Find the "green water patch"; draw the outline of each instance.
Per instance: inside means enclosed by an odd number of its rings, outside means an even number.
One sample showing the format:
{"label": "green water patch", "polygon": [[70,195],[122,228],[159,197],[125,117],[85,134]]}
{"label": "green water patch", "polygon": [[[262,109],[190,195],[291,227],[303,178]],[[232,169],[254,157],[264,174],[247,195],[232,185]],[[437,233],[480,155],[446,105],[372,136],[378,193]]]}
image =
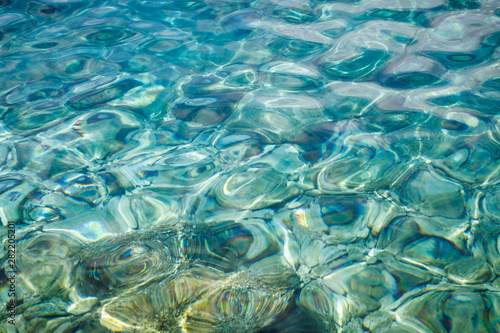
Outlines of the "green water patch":
{"label": "green water patch", "polygon": [[465,91],[455,95],[449,95],[428,99],[427,101],[435,105],[449,107],[449,106],[460,107],[468,108],[476,110],[486,114],[497,114],[500,110],[500,104],[498,100],[484,97],[478,95],[468,91]]}
{"label": "green water patch", "polygon": [[274,53],[281,55],[288,58],[296,59],[319,53],[323,49],[323,45],[319,43],[311,42],[297,39],[285,38],[281,37],[277,37],[272,39],[270,43],[267,44],[267,47]]}
{"label": "green water patch", "polygon": [[500,46],[500,31],[498,31],[484,37],[482,44],[488,47],[492,47],[496,48],[496,47]]}
{"label": "green water patch", "polygon": [[436,51],[432,51],[422,52],[423,55],[436,60],[440,62],[445,68],[456,70],[473,66],[481,63],[490,59],[493,49],[494,48],[488,47],[483,47],[471,52],[454,52]]}
{"label": "green water patch", "polygon": [[480,8],[481,6],[478,2],[471,0],[449,0],[448,4],[451,9],[465,10],[469,10],[476,9]]}
{"label": "green water patch", "polygon": [[498,91],[500,91],[500,77],[492,79],[485,81],[482,85],[483,87]]}
{"label": "green water patch", "polygon": [[84,110],[92,108],[96,106],[101,105],[113,100],[117,99],[121,97],[127,92],[132,89],[140,85],[139,81],[133,80],[126,80],[111,86],[104,89],[101,89],[95,92],[91,92],[74,98],[68,104],[73,108],[79,110]]}
{"label": "green water patch", "polygon": [[383,79],[382,85],[392,88],[399,89],[413,89],[432,86],[441,85],[446,84],[440,78],[434,75],[429,73],[419,72],[409,72],[390,76],[384,80]]}
{"label": "green water patch", "polygon": [[42,42],[44,43],[39,43],[31,46],[34,48],[39,49],[47,49],[52,48],[58,45],[58,43],[56,42]]}
{"label": "green water patch", "polygon": [[206,7],[206,6],[205,2],[201,1],[177,1],[168,5],[168,8],[172,10],[181,11],[187,11],[187,12],[199,10],[200,9]]}
{"label": "green water patch", "polygon": [[368,114],[367,118],[371,120],[369,124],[375,128],[384,132],[384,133],[388,133],[392,132],[408,127],[412,125],[418,125],[424,122],[428,119],[428,115],[422,112],[414,111],[394,111],[380,111],[373,114],[375,115]]}
{"label": "green water patch", "polygon": [[121,42],[135,35],[135,33],[124,29],[114,28],[106,28],[89,34],[85,37],[87,41],[94,44],[98,44],[111,45]]}
{"label": "green water patch", "polygon": [[273,16],[274,15],[289,23],[298,24],[309,23],[315,21],[318,17],[316,14],[310,11],[304,10],[297,8],[283,8],[285,9],[280,9],[273,12]]}
{"label": "green water patch", "polygon": [[429,27],[430,23],[426,12],[413,10],[399,10],[385,9],[381,8],[379,9],[373,9],[356,17],[355,16],[355,20],[365,20],[369,21],[374,20],[382,20],[403,22],[423,27]]}
{"label": "green water patch", "polygon": [[389,58],[390,57],[388,53],[382,50],[378,50],[366,49],[361,53],[353,57],[351,57],[337,61],[327,62],[321,64],[320,69],[328,78],[336,80],[362,80],[372,76],[377,72],[381,70]]}
{"label": "green water patch", "polygon": [[62,96],[64,92],[62,90],[51,88],[46,88],[48,89],[43,89],[35,92],[30,95],[29,94],[28,101],[35,101],[44,99],[48,99]]}

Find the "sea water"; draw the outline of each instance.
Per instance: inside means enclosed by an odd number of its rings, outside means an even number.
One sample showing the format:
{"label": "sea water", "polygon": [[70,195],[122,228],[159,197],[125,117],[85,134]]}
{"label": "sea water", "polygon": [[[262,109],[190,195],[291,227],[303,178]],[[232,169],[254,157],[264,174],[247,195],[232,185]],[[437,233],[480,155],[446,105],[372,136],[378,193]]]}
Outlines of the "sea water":
{"label": "sea water", "polygon": [[489,0],[36,0],[0,0],[0,212],[2,243],[0,251],[0,331],[8,333],[125,332],[292,332],[500,332],[500,95],[500,1]]}

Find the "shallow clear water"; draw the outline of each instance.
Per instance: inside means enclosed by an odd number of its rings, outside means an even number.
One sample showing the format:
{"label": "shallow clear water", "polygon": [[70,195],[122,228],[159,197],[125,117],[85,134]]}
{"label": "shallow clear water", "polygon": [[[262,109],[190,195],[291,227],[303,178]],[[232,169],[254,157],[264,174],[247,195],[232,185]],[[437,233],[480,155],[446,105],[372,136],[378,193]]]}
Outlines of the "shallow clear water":
{"label": "shallow clear water", "polygon": [[[0,0],[0,216],[3,245],[0,251],[1,332],[394,332],[500,332],[500,119],[500,1],[469,0],[387,1],[367,0],[248,0],[160,1]],[[14,278],[15,296],[10,295]]]}

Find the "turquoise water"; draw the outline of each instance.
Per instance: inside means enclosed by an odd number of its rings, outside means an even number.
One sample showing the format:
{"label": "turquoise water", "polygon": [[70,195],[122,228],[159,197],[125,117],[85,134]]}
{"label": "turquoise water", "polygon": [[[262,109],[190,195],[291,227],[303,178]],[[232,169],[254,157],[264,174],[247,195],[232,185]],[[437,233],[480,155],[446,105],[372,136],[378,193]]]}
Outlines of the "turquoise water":
{"label": "turquoise water", "polygon": [[206,0],[202,1],[76,0],[0,0],[0,215],[3,246],[0,251],[0,332],[109,332],[229,332],[233,333],[358,332],[500,332],[500,123],[500,2],[484,0],[338,0]]}

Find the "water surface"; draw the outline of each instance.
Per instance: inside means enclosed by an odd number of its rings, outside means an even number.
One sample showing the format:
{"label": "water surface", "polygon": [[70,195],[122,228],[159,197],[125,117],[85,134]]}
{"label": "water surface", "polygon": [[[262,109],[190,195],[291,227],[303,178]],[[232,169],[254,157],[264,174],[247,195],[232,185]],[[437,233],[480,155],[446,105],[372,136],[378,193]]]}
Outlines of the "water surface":
{"label": "water surface", "polygon": [[[242,332],[500,332],[500,138],[500,2],[492,0],[430,0],[426,1],[326,0],[147,1],[131,0],[0,0],[0,216],[3,245],[0,251],[1,332]],[[9,296],[9,230],[15,228],[16,296]],[[16,301],[15,325],[8,323],[8,303]]]}

